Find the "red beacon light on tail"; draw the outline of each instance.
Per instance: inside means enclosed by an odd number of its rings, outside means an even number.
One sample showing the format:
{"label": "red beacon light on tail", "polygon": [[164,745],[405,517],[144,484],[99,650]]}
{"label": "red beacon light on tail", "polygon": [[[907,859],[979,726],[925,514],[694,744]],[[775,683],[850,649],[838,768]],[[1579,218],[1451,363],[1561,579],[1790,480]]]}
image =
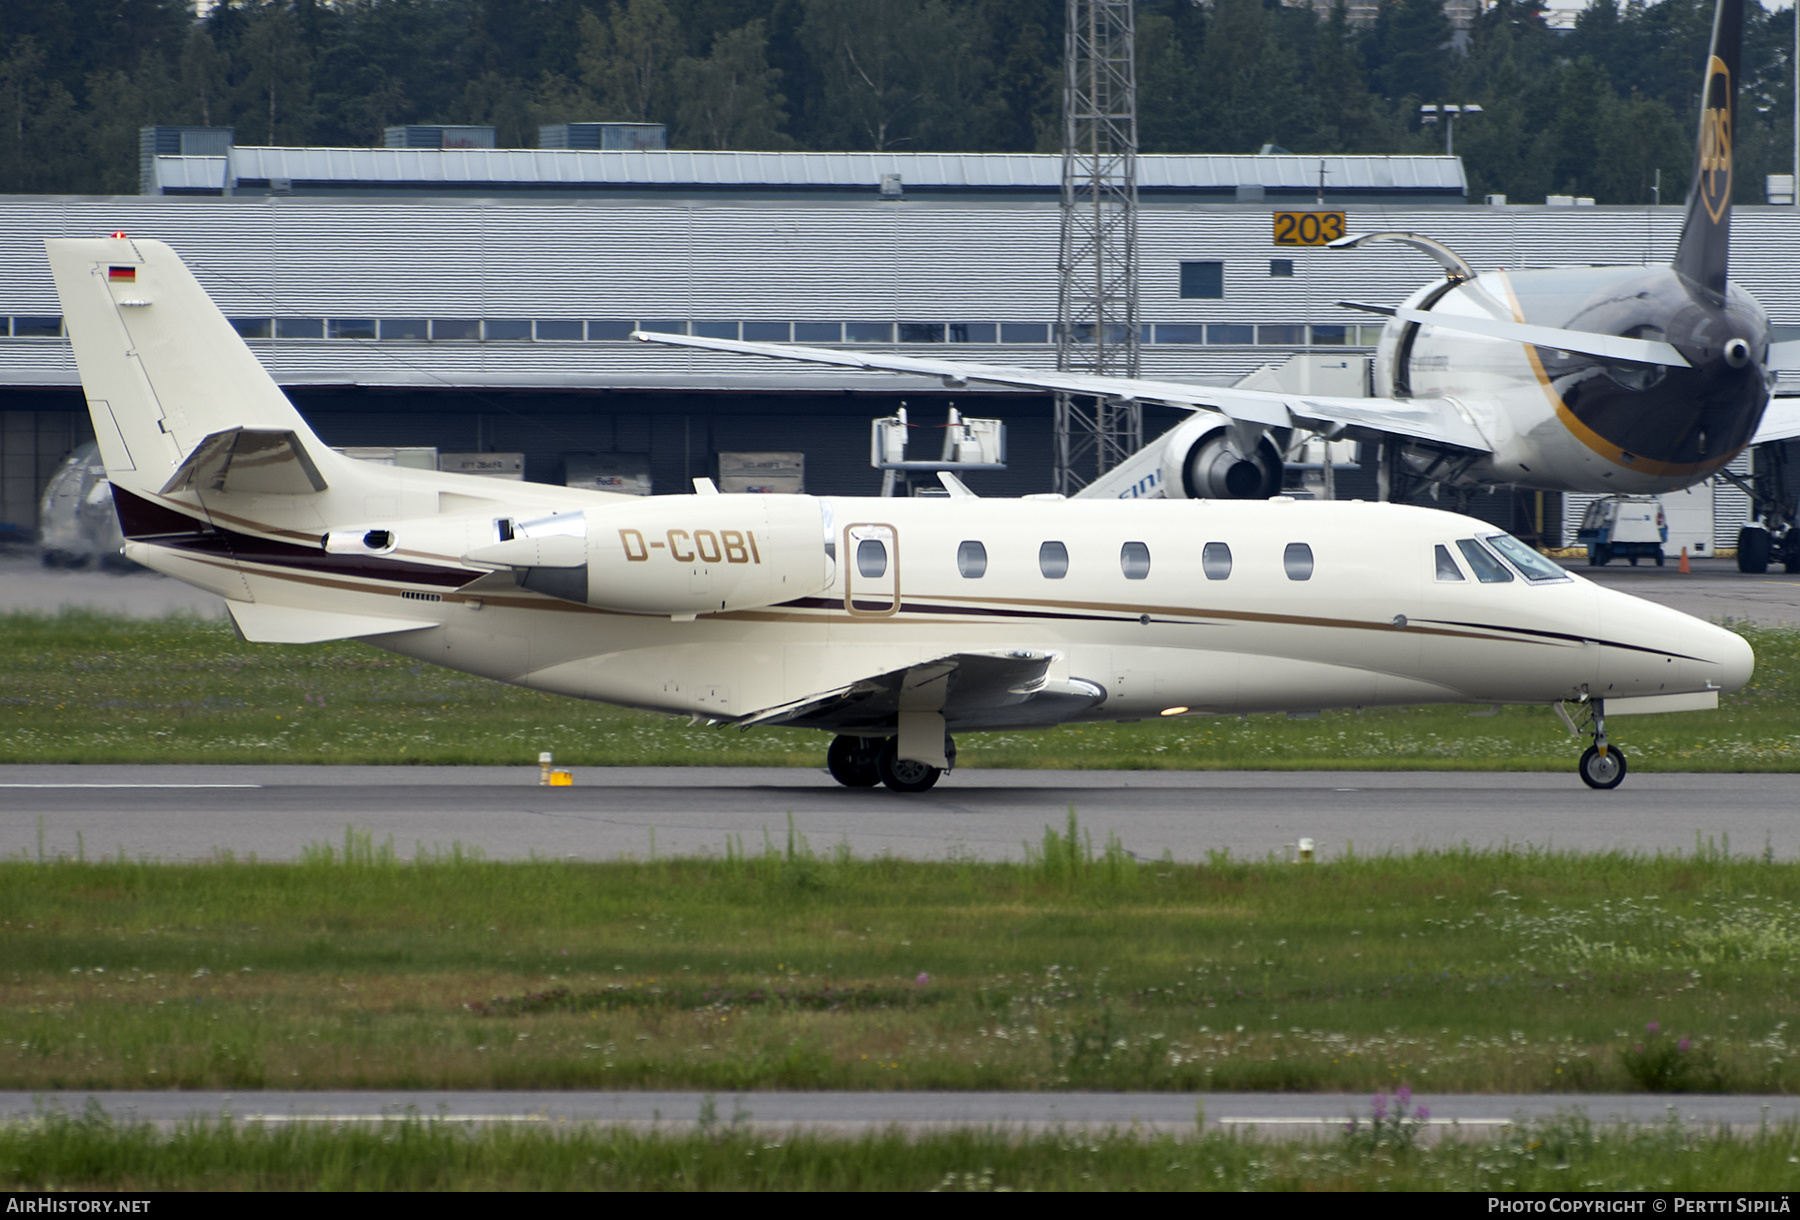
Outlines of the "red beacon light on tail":
{"label": "red beacon light on tail", "polygon": [[110,233],[110,237],[114,239],[127,239],[127,233],[121,230]]}

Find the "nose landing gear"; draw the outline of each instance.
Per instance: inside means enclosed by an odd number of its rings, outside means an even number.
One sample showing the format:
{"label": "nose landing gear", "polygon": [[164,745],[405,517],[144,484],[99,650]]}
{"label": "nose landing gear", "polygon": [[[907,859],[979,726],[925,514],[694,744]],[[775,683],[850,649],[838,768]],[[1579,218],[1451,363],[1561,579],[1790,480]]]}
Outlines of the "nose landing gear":
{"label": "nose landing gear", "polygon": [[1592,735],[1593,743],[1580,757],[1578,771],[1583,781],[1591,788],[1609,790],[1618,787],[1628,772],[1627,758],[1618,747],[1609,744],[1606,736],[1604,700],[1591,700],[1585,704],[1588,711],[1587,723],[1574,731]]}
{"label": "nose landing gear", "polygon": [[879,783],[896,792],[914,793],[929,790],[947,770],[954,769],[955,749],[953,740],[947,735],[945,739],[945,756],[952,766],[944,770],[918,761],[900,759],[897,754],[898,738],[869,738],[841,735],[833,739],[827,755],[827,767],[833,778],[848,788],[869,788]]}

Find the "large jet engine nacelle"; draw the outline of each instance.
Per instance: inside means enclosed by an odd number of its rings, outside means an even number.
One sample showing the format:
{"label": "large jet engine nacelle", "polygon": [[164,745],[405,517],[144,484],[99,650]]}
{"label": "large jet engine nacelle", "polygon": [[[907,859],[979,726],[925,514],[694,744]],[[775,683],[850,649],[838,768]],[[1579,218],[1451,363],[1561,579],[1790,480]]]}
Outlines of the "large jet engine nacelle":
{"label": "large jet engine nacelle", "polygon": [[782,495],[688,495],[659,497],[530,519],[502,519],[496,523],[497,541],[470,550],[470,561],[514,567],[521,586],[570,601],[621,612],[679,616],[761,607],[821,592],[833,578],[826,550],[822,509],[814,497]]}
{"label": "large jet engine nacelle", "polygon": [[1283,466],[1278,448],[1266,433],[1236,428],[1216,415],[1198,415],[1180,425],[1165,441],[1160,464],[1160,484],[1165,498],[1265,499],[1279,493],[1282,483]]}

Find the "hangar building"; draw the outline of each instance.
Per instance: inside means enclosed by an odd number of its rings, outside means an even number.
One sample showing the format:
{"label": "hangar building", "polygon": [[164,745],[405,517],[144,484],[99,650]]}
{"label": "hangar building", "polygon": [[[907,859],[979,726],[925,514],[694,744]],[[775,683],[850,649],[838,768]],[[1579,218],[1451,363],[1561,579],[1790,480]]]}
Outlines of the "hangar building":
{"label": "hangar building", "polygon": [[[147,153],[141,197],[0,197],[0,522],[30,532],[44,478],[88,427],[41,240],[121,231],[173,244],[327,443],[342,446],[433,446],[445,454],[522,454],[524,477],[555,483],[601,471],[629,472],[657,491],[682,490],[740,454],[801,453],[805,491],[872,495],[880,484],[868,461],[870,421],[907,403],[918,447],[932,451],[947,406],[1008,424],[1008,469],[968,478],[984,494],[1047,490],[1052,462],[1047,396],[657,347],[629,342],[631,328],[941,355],[1053,367],[1060,157],[998,154],[719,153],[580,150],[239,148],[216,139],[186,142],[195,155]],[[1379,330],[1340,299],[1394,303],[1435,275],[1431,263],[1396,247],[1344,252],[1273,245],[1271,211],[1316,201],[1347,211],[1351,230],[1418,230],[1448,243],[1477,267],[1667,260],[1681,223],[1680,209],[1466,205],[1461,163],[1453,158],[1292,157],[1143,156],[1140,255],[1145,374],[1227,383],[1300,350],[1368,354]],[[1800,323],[1800,289],[1775,252],[1800,234],[1796,209],[1751,207],[1737,212],[1735,276],[1782,322]],[[1525,509],[1505,493],[1477,497],[1471,511],[1519,529]],[[1151,412],[1147,436],[1175,422],[1174,412]],[[1340,478],[1339,495],[1368,494]]]}

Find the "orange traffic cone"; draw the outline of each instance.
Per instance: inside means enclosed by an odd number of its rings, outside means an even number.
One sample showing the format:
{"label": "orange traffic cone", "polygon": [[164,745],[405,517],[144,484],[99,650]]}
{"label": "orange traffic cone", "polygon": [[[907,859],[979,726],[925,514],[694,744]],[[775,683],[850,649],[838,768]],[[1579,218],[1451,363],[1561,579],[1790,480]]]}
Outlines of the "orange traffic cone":
{"label": "orange traffic cone", "polygon": [[1683,546],[1681,550],[1678,568],[1679,574],[1691,574],[1691,569],[1687,547]]}

